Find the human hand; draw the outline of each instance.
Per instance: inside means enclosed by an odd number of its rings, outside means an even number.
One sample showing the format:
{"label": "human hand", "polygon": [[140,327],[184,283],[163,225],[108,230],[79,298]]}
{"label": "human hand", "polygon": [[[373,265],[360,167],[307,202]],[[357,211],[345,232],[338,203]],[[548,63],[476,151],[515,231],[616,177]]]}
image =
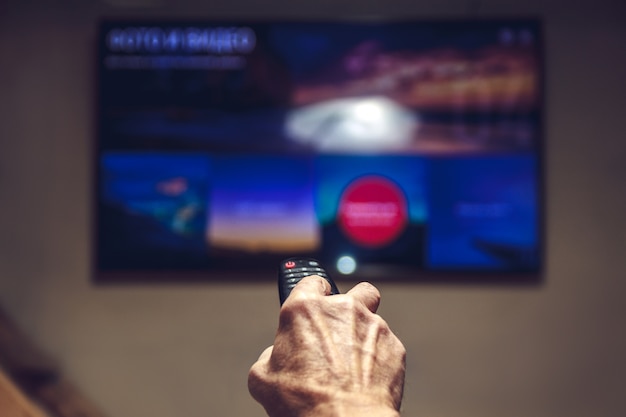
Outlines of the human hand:
{"label": "human hand", "polygon": [[317,276],[310,276],[301,280],[292,291],[280,310],[278,331],[273,345],[265,350],[250,370],[248,384],[251,395],[262,404],[270,417],[312,417],[349,416],[378,417],[397,416],[402,397],[405,371],[405,348],[381,317],[376,314],[380,299],[379,291],[369,283],[360,283],[346,293],[330,296],[330,286],[326,280]]}

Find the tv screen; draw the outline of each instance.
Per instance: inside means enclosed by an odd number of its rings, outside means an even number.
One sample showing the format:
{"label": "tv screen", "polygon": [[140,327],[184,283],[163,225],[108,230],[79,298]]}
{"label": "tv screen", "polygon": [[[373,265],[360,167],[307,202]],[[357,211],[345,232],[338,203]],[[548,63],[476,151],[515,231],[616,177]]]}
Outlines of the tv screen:
{"label": "tv screen", "polygon": [[447,272],[471,282],[479,277],[539,272],[542,264],[542,42],[540,21],[525,20],[433,20],[376,22],[340,21],[102,21],[98,31],[96,207],[96,273],[101,280],[118,272],[200,272],[202,276],[225,278],[228,272],[272,276],[281,259],[298,255],[318,258],[334,276],[354,274],[372,279],[420,279]]}

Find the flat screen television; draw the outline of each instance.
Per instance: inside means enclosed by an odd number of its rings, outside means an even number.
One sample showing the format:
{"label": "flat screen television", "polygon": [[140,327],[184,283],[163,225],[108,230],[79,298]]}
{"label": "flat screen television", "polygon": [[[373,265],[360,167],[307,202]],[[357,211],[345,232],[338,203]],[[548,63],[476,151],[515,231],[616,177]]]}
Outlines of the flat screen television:
{"label": "flat screen television", "polygon": [[188,272],[209,279],[273,277],[281,258],[306,255],[321,260],[334,277],[348,276],[371,279],[445,280],[449,277],[469,281],[517,276],[536,281],[542,266],[542,145],[543,63],[541,23],[535,19],[351,21],[221,21],[195,20],[102,20],[98,29],[95,260],[96,279],[103,281],[144,273],[151,277],[165,271],[183,279]]}

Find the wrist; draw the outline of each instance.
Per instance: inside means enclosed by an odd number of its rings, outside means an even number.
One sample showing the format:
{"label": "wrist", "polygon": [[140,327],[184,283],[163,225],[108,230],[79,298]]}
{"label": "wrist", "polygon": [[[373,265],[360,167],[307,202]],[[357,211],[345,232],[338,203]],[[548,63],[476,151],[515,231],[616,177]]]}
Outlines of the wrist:
{"label": "wrist", "polygon": [[302,414],[301,417],[353,417],[357,416],[362,417],[400,417],[399,411],[392,407],[385,404],[375,403],[370,399],[357,397],[355,398],[344,398],[319,404],[312,409]]}

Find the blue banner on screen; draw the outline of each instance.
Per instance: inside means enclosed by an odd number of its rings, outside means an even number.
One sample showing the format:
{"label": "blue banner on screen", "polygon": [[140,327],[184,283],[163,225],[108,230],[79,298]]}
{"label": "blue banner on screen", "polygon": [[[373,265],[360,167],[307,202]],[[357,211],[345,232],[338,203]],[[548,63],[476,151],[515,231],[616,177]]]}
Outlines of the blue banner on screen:
{"label": "blue banner on screen", "polygon": [[98,40],[97,252],[95,258],[98,271],[202,271],[216,276],[226,271],[272,270],[281,258],[302,255],[320,258],[332,273],[349,273],[336,266],[350,260],[350,273],[373,279],[405,278],[419,280],[428,273],[453,272],[472,281],[477,273],[537,273],[542,265],[542,43],[540,22],[533,20],[447,20],[378,22],[264,21],[119,21],[101,22]]}

